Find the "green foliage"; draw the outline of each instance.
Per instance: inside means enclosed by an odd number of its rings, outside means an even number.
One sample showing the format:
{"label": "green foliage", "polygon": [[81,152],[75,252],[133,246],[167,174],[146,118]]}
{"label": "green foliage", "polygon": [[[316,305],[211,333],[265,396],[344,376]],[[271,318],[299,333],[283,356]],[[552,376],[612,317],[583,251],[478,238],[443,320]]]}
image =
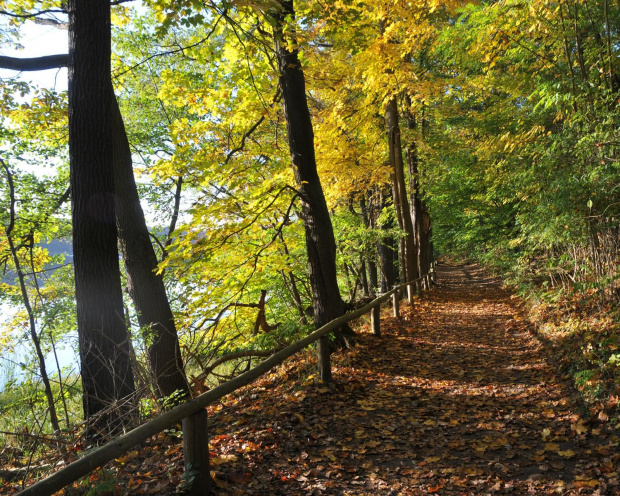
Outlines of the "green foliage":
{"label": "green foliage", "polygon": [[[29,368],[23,367],[16,381],[8,382],[0,393],[0,430],[4,433],[0,438],[0,447],[21,448],[17,458],[3,460],[8,466],[16,461],[22,463],[22,456],[27,458],[41,454],[49,447],[42,441],[52,430],[49,420],[47,403],[42,383],[37,375],[30,372]],[[75,374],[71,375],[69,370],[65,370],[63,388],[60,388],[57,375],[52,377],[52,392],[59,405],[66,405],[66,411],[63,407],[61,415],[61,422],[64,428],[66,423],[62,421],[68,417],[70,429],[81,423],[82,417],[81,407],[82,401],[79,379]],[[11,453],[11,449],[7,449],[7,453]]]}
{"label": "green foliage", "polygon": [[[572,290],[601,304],[618,299],[620,206],[620,145],[618,41],[620,14],[605,0],[562,2],[541,0],[470,3],[456,1],[419,4],[399,0],[372,2],[296,2],[297,18],[286,20],[302,59],[314,127],[317,162],[336,233],[340,288],[353,297],[363,263],[378,261],[377,243],[387,235],[401,236],[399,229],[378,230],[393,209],[384,207],[391,181],[384,115],[386,101],[398,99],[404,144],[415,145],[419,155],[421,194],[431,213],[434,247],[441,253],[477,258],[529,290],[538,287],[545,304],[557,303]],[[140,11],[117,6],[114,11],[114,81],[132,148],[140,191],[181,336],[182,349],[189,371],[199,373],[217,358],[238,350],[277,348],[311,331],[303,312],[312,302],[299,194],[294,186],[273,50],[273,11],[280,6],[274,1],[206,3],[193,0],[149,0]],[[16,78],[0,83],[0,107],[4,120],[0,135],[0,151],[15,170],[19,210],[15,232],[24,266],[32,269],[27,283],[45,352],[68,339],[75,324],[71,268],[47,269],[66,262],[49,254],[44,241],[69,237],[69,204],[56,205],[68,187],[66,94],[30,86]],[[595,338],[576,369],[577,382],[585,387],[596,374],[616,373],[618,355],[611,341],[599,348]],[[17,311],[0,336],[0,349],[11,350],[24,341],[25,313]],[[56,1],[13,0],[2,3],[4,9],[20,14],[60,6]],[[0,31],[2,46],[16,44],[22,19],[12,17]],[[267,292],[265,314],[272,331],[255,334],[257,303],[263,290]],[[15,380],[3,394],[4,406],[24,415],[26,406],[13,394],[20,386]],[[18,308],[21,296],[9,277],[2,280],[2,301]],[[31,377],[26,396],[39,416],[42,412],[38,387]],[[143,366],[146,343],[134,327],[137,364]],[[8,275],[13,273],[5,239],[1,237],[0,257]],[[365,220],[358,205],[366,200],[370,214]],[[0,182],[1,199],[7,199],[7,183]],[[0,222],[7,226],[7,211],[0,209]],[[32,369],[32,352],[28,349],[25,364]],[[144,399],[144,414],[156,406]]]}
{"label": "green foliage", "polygon": [[115,494],[116,482],[113,472],[103,469],[98,469],[89,476],[87,480],[84,480],[83,485],[88,488],[84,496],[102,496],[111,494]]}
{"label": "green foliage", "polygon": [[[589,5],[578,3],[569,11],[566,5],[552,2],[525,3],[518,0],[506,3],[470,5],[463,9],[458,22],[442,32],[434,52],[448,64],[444,73],[445,90],[436,106],[427,155],[428,165],[428,198],[433,214],[435,239],[443,251],[465,253],[493,263],[521,278],[546,277],[555,285],[590,280],[613,282],[616,273],[610,262],[599,264],[593,258],[612,260],[619,255],[606,234],[616,229],[618,202],[616,183],[618,169],[617,74],[613,27],[619,20],[615,12],[605,20],[603,4]],[[609,296],[614,283],[606,285]]]}

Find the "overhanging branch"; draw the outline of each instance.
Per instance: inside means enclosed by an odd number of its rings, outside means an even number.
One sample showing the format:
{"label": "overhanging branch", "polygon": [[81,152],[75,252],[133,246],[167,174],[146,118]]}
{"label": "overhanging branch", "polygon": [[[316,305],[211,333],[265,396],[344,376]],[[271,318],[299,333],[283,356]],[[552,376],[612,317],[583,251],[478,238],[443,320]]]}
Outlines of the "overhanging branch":
{"label": "overhanging branch", "polygon": [[34,18],[46,14],[66,14],[66,11],[59,9],[48,9],[44,10],[22,14],[13,13],[5,10],[0,10],[0,15],[3,15],[15,18],[29,19]]}
{"label": "overhanging branch", "polygon": [[52,69],[57,69],[67,67],[69,58],[68,54],[58,54],[54,55],[30,58],[21,58],[5,56],[0,56],[0,69],[5,69],[25,72],[28,71],[36,71]]}

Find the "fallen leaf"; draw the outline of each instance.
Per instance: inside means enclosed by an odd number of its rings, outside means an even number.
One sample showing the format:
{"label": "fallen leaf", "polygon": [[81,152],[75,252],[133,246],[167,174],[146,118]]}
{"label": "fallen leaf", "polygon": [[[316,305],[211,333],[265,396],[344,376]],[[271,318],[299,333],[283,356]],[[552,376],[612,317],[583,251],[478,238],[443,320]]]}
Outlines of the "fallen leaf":
{"label": "fallen leaf", "polygon": [[558,451],[558,454],[563,457],[566,458],[571,458],[575,456],[577,454],[572,450],[566,450],[564,451]]}

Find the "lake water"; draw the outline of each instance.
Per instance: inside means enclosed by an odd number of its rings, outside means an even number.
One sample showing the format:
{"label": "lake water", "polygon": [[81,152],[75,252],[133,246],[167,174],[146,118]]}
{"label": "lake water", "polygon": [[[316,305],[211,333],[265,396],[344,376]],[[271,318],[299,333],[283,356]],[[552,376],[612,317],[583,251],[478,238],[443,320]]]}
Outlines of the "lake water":
{"label": "lake water", "polygon": [[[28,345],[22,344],[18,344],[12,352],[5,349],[0,350],[0,392],[4,391],[7,383],[11,380],[19,382],[29,375],[31,370],[35,378],[39,376],[38,363],[25,369],[25,358],[29,356],[35,357],[34,347],[28,333]],[[68,343],[56,343],[58,362],[65,378],[70,373],[77,373],[79,370],[79,358]],[[17,310],[5,304],[0,304],[0,335],[10,332],[4,324]],[[52,352],[45,357],[46,368],[48,375],[52,376],[57,374],[57,370],[56,359]],[[70,337],[67,339],[77,339],[77,337]]]}
{"label": "lake water", "polygon": [[[19,382],[29,375],[29,371],[24,369],[23,365],[27,356],[35,356],[34,347],[30,338],[29,331],[25,329],[15,330],[8,329],[6,323],[14,316],[18,309],[4,303],[0,303],[0,339],[7,337],[7,333],[13,333],[14,339],[24,335],[23,339],[27,339],[28,344],[20,344],[11,352],[0,348],[0,392],[3,391],[8,381],[12,379]],[[63,372],[63,377],[72,370],[75,374],[79,369],[79,358],[68,343],[57,343],[57,349],[58,359],[61,369],[67,368],[67,372]],[[63,263],[71,263],[73,259],[71,241],[62,239],[40,244],[43,248],[47,249],[50,255],[63,255],[65,259]],[[51,352],[45,359],[47,372],[50,376],[55,375],[57,371],[56,359]],[[1,279],[3,283],[14,284],[15,275],[7,274]],[[35,367],[30,367],[35,377],[39,376],[38,363]],[[67,338],[77,340],[76,336]],[[54,270],[54,266],[46,268]]]}

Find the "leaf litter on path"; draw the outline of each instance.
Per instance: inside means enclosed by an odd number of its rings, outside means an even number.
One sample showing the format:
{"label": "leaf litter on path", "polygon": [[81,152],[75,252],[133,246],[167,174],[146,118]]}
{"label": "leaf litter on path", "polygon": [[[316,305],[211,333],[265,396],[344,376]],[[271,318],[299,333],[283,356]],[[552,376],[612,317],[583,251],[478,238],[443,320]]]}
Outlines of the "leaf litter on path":
{"label": "leaf litter on path", "polygon": [[421,495],[426,494],[620,494],[618,435],[580,417],[577,402],[558,371],[550,364],[544,348],[533,338],[509,294],[475,266],[447,267],[440,269],[438,286],[411,307],[404,307],[401,321],[388,317],[389,309],[383,310],[381,339],[364,332],[356,349],[334,356],[334,382],[329,388],[315,381],[312,356],[306,355],[284,368],[287,381],[275,376],[263,379],[240,397],[230,399],[213,419],[212,434],[230,436],[221,448],[239,455],[233,463],[215,466],[216,494],[359,494]]}
{"label": "leaf litter on path", "polygon": [[[296,356],[273,372],[209,408],[211,467],[214,495],[439,495],[506,494],[568,495],[579,494],[606,495],[620,494],[619,476],[620,458],[618,432],[580,416],[574,393],[550,360],[545,348],[533,337],[509,293],[475,266],[440,266],[439,285],[411,307],[403,306],[400,321],[390,317],[391,310],[383,309],[381,338],[362,328],[357,348],[333,356],[333,383],[326,385],[317,382],[314,357],[310,349]],[[116,480],[115,494],[182,494],[182,449],[178,439],[163,434],[105,468]]]}

